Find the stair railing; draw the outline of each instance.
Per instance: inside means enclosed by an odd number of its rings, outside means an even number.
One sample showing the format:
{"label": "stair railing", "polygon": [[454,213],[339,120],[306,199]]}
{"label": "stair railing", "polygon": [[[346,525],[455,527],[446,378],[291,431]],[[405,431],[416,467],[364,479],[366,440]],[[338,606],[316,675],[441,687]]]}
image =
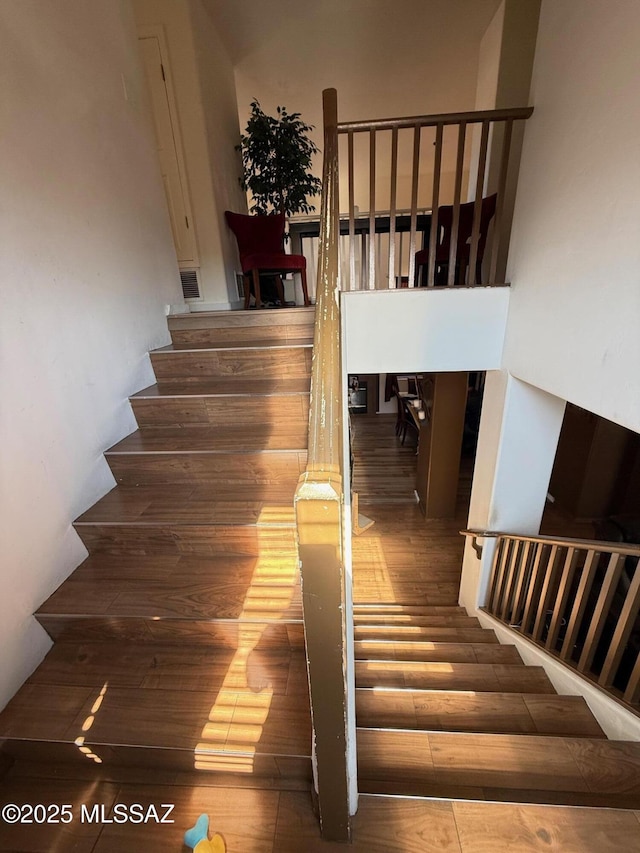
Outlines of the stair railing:
{"label": "stair railing", "polygon": [[[388,288],[417,285],[416,257],[419,231],[423,237],[423,250],[438,243],[439,215],[444,219],[445,213],[440,204],[451,205],[449,256],[446,268],[446,285],[453,286],[459,278],[458,236],[462,221],[468,218],[467,208],[474,204],[467,263],[469,287],[478,284],[476,269],[486,236],[481,233],[483,195],[497,193],[488,278],[488,284],[505,283],[506,249],[510,228],[510,212],[505,207],[514,123],[531,117],[533,107],[455,113],[339,123],[338,133],[347,135],[349,290],[382,288],[381,275],[388,276]],[[368,137],[369,180],[368,193],[361,189],[361,194],[368,207],[368,223],[356,222],[356,195],[355,142],[359,134]],[[398,203],[402,163],[409,160],[399,156],[403,133],[409,137],[412,151],[410,184],[404,176],[400,209]],[[388,234],[387,269],[376,270],[380,245],[376,239],[381,233]],[[430,251],[423,284],[432,288],[436,282],[436,251]],[[379,208],[380,171],[386,176],[387,165],[389,169],[388,207]],[[390,162],[380,163],[379,151],[385,133],[390,133]],[[455,159],[452,188],[443,179],[443,168]],[[429,128],[434,128],[433,154],[424,154],[426,137]],[[356,239],[360,240],[358,273],[356,269]],[[470,200],[462,209],[464,192]],[[408,245],[401,239],[408,229]],[[426,208],[426,212],[419,216],[417,210]],[[409,212],[401,216],[401,207]],[[474,139],[475,128],[480,131]],[[362,150],[359,160],[366,156]]]}
{"label": "stair railing", "polygon": [[343,556],[343,435],[338,248],[339,228],[338,191],[337,94],[335,88],[323,91],[324,133],[323,184],[309,424],[308,459],[306,471],[300,478],[295,497],[296,520],[301,571],[302,595],[314,743],[314,781],[322,834],[328,840],[347,841],[350,833],[350,817],[348,753],[347,672],[345,632],[345,572]]}
{"label": "stair railing", "polygon": [[526,536],[474,530],[463,532],[475,542],[481,538],[494,538],[496,543],[486,604],[482,609],[530,640],[637,713],[640,709],[640,545],[542,536]]}

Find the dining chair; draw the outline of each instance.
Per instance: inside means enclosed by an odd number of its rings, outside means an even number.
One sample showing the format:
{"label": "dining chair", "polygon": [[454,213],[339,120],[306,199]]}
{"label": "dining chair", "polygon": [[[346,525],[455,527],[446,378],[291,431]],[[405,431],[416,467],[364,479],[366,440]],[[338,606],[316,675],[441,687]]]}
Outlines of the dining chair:
{"label": "dining chair", "polygon": [[[452,204],[438,207],[438,223],[435,262],[435,285],[447,285],[454,208]],[[456,247],[456,266],[454,284],[464,285],[470,260],[470,244],[473,228],[475,201],[459,205],[459,220]],[[489,225],[495,214],[497,194],[482,198],[476,266],[476,282],[480,285],[482,278],[482,263],[486,246]],[[429,261],[430,248],[426,248],[416,253],[415,260],[416,277],[420,276],[420,268],[423,268],[423,283]]]}
{"label": "dining chair", "polygon": [[260,274],[267,274],[275,277],[280,305],[285,306],[284,289],[281,276],[285,274],[299,272],[301,276],[304,301],[305,307],[310,305],[308,294],[306,272],[306,258],[302,255],[287,254],[284,250],[285,214],[277,214],[265,216],[252,216],[225,211],[225,217],[229,227],[236,237],[243,276],[244,288],[244,308],[249,309],[252,286],[257,308],[261,307]]}

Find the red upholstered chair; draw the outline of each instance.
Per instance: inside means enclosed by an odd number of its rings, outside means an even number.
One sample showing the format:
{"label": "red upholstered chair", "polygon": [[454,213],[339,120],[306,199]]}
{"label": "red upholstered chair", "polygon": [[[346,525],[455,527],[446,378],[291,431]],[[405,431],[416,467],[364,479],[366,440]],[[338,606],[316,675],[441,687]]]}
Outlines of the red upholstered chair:
{"label": "red upholstered chair", "polygon": [[[457,240],[455,284],[464,285],[467,270],[470,260],[470,241],[472,233],[475,202],[471,201],[460,205],[459,223]],[[438,238],[436,248],[436,263],[435,285],[446,285],[448,269],[453,220],[453,205],[438,207]],[[481,268],[486,246],[489,224],[495,215],[497,194],[482,198],[476,268],[476,281],[481,284]],[[421,267],[427,267],[429,260],[429,248],[416,252],[415,262],[417,275]]]}
{"label": "red upholstered chair", "polygon": [[257,307],[261,307],[260,284],[260,272],[276,276],[276,284],[281,303],[284,307],[284,291],[280,275],[288,273],[300,272],[305,306],[309,305],[306,274],[306,260],[304,256],[285,254],[284,247],[285,215],[281,214],[265,216],[249,216],[226,211],[225,215],[228,225],[236,237],[244,280],[244,309],[249,308],[251,285],[252,283]]}

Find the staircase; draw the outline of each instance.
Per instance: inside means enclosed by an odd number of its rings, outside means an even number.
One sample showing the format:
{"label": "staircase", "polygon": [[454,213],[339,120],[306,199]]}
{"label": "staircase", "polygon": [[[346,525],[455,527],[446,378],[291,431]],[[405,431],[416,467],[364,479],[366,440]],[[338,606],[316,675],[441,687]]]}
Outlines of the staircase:
{"label": "staircase", "polygon": [[439,607],[359,605],[355,613],[359,785],[362,792],[487,801],[594,806],[637,809],[640,804],[640,744],[608,741],[582,697],[558,695],[541,667],[525,666],[514,646],[498,644],[493,631],[480,628],[477,621],[455,606]]}
{"label": "staircase", "polygon": [[[84,802],[88,797],[173,798],[182,803],[181,822],[172,832],[176,850],[186,821],[225,800],[228,825],[244,824],[245,801],[278,825],[275,842],[257,822],[244,831],[263,850],[335,849],[319,841],[307,798],[311,782],[311,729],[292,503],[297,480],[305,465],[313,309],[171,317],[172,345],[150,354],[158,383],[130,398],[140,428],[105,453],[118,485],[74,524],[90,555],[35,614],[55,642],[51,652],[0,716],[1,753],[22,770],[4,787],[12,802],[47,801],[52,795]],[[394,495],[391,470],[382,459],[394,440],[392,425],[388,437],[372,440],[368,486],[379,501],[366,510],[377,524],[354,542],[354,613],[359,812],[354,821],[354,851],[445,849],[465,853],[485,851],[640,851],[640,826],[632,809],[640,809],[640,744],[608,741],[582,697],[558,695],[542,669],[524,665],[515,647],[502,644],[456,604],[460,565],[459,522],[425,524],[415,504],[383,503],[385,493],[369,475],[375,468]],[[95,851],[138,849],[136,838],[115,827],[106,831]]]}
{"label": "staircase", "polygon": [[612,851],[640,848],[640,829],[635,812],[640,802],[640,743],[609,741],[582,697],[558,695],[542,668],[525,665],[514,645],[499,645],[494,631],[485,629],[456,604],[463,544],[458,532],[466,520],[467,487],[463,470],[458,519],[425,521],[408,492],[404,467],[415,451],[394,440],[394,415],[355,419],[354,479],[363,512],[377,523],[354,541],[354,625],[358,778],[361,808],[386,810],[395,827],[413,825],[412,842],[417,849],[429,849],[427,841],[437,838],[443,849],[497,853],[501,851]]}
{"label": "staircase", "polygon": [[169,319],[173,344],[150,354],[158,383],[130,398],[140,428],[105,453],[118,485],[77,520],[74,527],[90,552],[87,558],[35,614],[56,644],[0,717],[3,754],[19,760],[75,767],[78,773],[89,762],[94,773],[112,780],[141,778],[150,773],[155,782],[195,773],[200,784],[243,784],[309,789],[311,774],[311,731],[292,499],[305,464],[314,309],[294,310],[191,315]]}

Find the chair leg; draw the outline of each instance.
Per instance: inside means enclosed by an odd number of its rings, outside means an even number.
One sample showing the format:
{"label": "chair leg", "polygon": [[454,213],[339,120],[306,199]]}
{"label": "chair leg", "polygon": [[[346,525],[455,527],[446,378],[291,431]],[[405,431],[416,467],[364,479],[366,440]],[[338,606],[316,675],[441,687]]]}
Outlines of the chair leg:
{"label": "chair leg", "polygon": [[309,301],[307,282],[306,271],[305,267],[300,270],[301,276],[302,288],[303,292],[304,306],[307,307],[310,305],[310,299]]}
{"label": "chair leg", "polygon": [[285,308],[285,301],[284,288],[282,278],[280,275],[275,275],[275,283],[276,289],[280,303],[280,307]]}
{"label": "chair leg", "polygon": [[259,269],[252,269],[252,279],[254,287],[254,293],[256,305],[256,309],[260,308],[262,307],[260,291]]}
{"label": "chair leg", "polygon": [[244,308],[245,310],[249,309],[250,305],[250,278],[248,274],[243,274],[244,298]]}

